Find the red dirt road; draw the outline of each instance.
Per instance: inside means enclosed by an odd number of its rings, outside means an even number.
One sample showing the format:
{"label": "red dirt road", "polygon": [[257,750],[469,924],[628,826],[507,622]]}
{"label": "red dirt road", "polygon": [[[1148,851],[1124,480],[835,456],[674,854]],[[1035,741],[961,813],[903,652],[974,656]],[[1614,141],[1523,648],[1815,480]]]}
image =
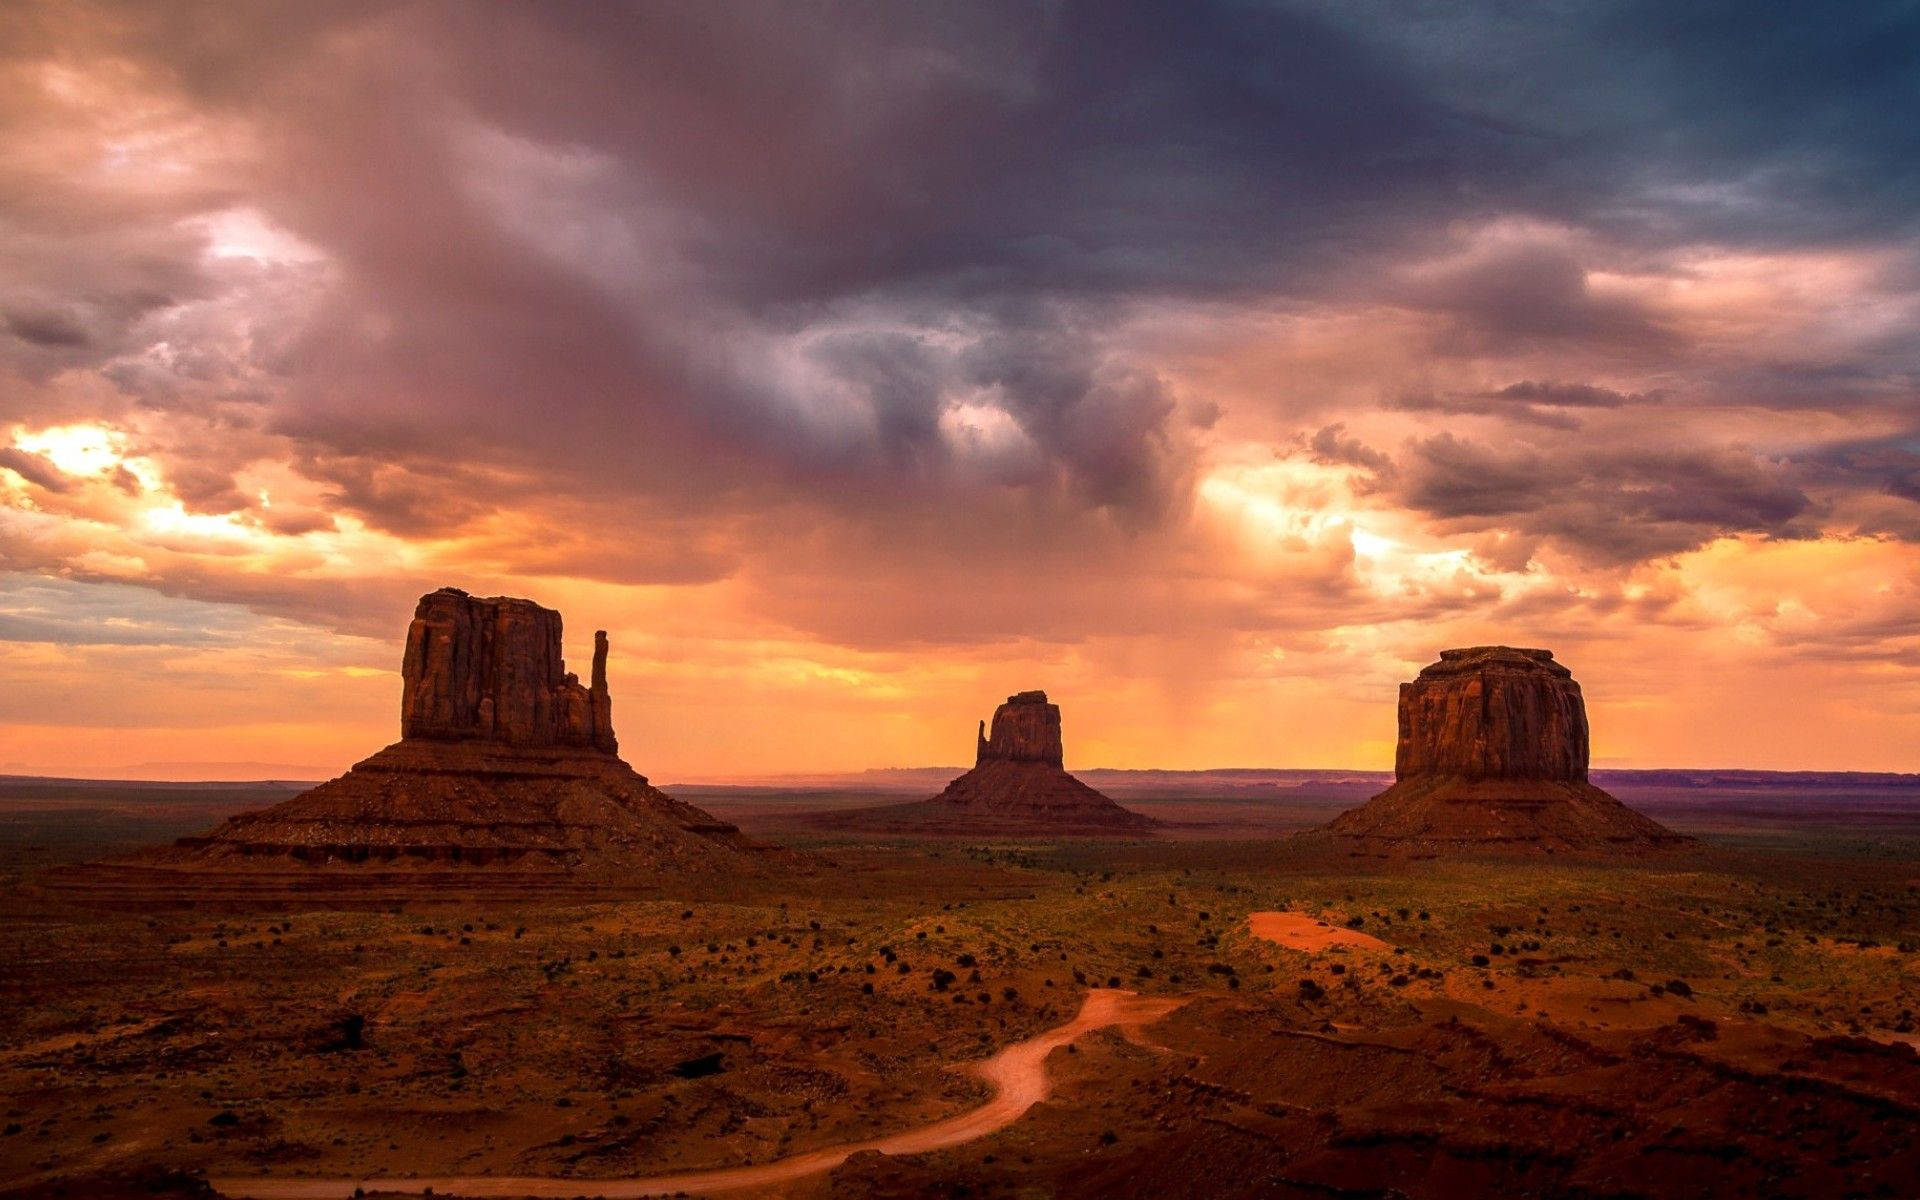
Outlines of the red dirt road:
{"label": "red dirt road", "polygon": [[649,1177],[610,1179],[489,1176],[346,1179],[215,1179],[210,1182],[218,1191],[237,1200],[346,1200],[358,1187],[370,1192],[422,1193],[430,1187],[436,1194],[466,1197],[548,1197],[561,1200],[586,1194],[621,1200],[682,1192],[699,1195],[771,1186],[831,1170],[856,1153],[871,1150],[890,1155],[917,1154],[964,1144],[1006,1127],[1051,1093],[1045,1060],[1053,1051],[1094,1030],[1114,1026],[1133,1030],[1166,1016],[1185,1002],[1178,997],[1146,997],[1120,990],[1091,989],[1075,1019],[1028,1040],[1010,1045],[970,1069],[996,1087],[993,1098],[977,1109],[920,1128],[862,1142],[832,1146],[757,1165],[693,1171]]}

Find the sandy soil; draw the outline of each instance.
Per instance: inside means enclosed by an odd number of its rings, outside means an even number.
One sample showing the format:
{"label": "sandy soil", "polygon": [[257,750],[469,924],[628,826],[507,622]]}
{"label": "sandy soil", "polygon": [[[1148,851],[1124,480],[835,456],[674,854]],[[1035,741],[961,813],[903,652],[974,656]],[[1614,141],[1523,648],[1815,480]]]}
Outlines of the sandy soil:
{"label": "sandy soil", "polygon": [[[1310,842],[808,843],[840,864],[837,872],[699,897],[527,901],[447,893],[405,907],[95,908],[21,888],[0,911],[0,1191],[23,1200],[208,1200],[204,1178],[232,1180],[239,1194],[343,1196],[354,1181],[397,1180],[404,1192],[572,1195],[672,1187],[731,1196],[1047,1195],[1073,1200],[1213,1191],[1286,1194],[1743,1196],[1910,1195],[1920,1162],[1920,1037],[1920,847],[1803,836],[1793,850],[1729,851],[1682,864],[1369,859]],[[1142,1034],[1125,1026],[1056,1049],[1090,992],[1124,989],[1185,1002]],[[988,1082],[989,1054],[1031,1043],[1030,1062]]]}
{"label": "sandy soil", "polygon": [[1287,948],[1310,953],[1325,951],[1337,946],[1388,952],[1393,948],[1382,939],[1354,930],[1332,926],[1326,922],[1302,913],[1269,911],[1250,913],[1248,919],[1249,929],[1253,936],[1274,942]]}
{"label": "sandy soil", "polygon": [[920,1154],[971,1142],[1008,1126],[1050,1094],[1046,1060],[1051,1053],[1093,1030],[1116,1026],[1132,1033],[1182,1006],[1181,998],[1146,996],[1114,989],[1090,989],[1077,1017],[1034,1038],[1009,1045],[990,1058],[969,1068],[996,1088],[992,1100],[968,1112],[916,1129],[877,1139],[828,1147],[758,1165],[627,1179],[509,1177],[301,1180],[214,1179],[211,1184],[222,1193],[245,1200],[330,1200],[352,1196],[356,1187],[375,1192],[419,1193],[428,1191],[465,1197],[576,1197],[587,1191],[610,1200],[679,1193],[704,1194],[773,1186],[832,1170],[857,1153],[874,1150],[886,1155]]}

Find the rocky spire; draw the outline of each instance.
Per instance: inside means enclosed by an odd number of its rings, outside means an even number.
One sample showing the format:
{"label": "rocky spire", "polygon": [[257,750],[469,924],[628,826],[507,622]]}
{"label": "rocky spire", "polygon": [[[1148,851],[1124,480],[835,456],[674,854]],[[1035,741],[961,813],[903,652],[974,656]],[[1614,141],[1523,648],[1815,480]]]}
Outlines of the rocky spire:
{"label": "rocky spire", "polygon": [[606,666],[610,645],[606,630],[596,631],[590,690],[591,737],[594,747],[608,754],[618,754],[618,744],[612,726],[610,696],[606,673]]}

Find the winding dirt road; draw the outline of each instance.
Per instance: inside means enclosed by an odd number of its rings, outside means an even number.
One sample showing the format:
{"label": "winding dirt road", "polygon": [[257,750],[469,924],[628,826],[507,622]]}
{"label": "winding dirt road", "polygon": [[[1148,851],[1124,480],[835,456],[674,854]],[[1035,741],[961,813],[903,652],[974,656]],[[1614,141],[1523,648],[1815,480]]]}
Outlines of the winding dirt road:
{"label": "winding dirt road", "polygon": [[417,1194],[430,1188],[437,1194],[465,1197],[540,1197],[558,1200],[587,1195],[623,1200],[680,1192],[707,1194],[774,1185],[834,1169],[855,1153],[872,1150],[890,1155],[915,1154],[964,1144],[1006,1127],[1050,1094],[1045,1061],[1054,1050],[1093,1030],[1113,1026],[1134,1030],[1179,1008],[1185,1000],[1175,997],[1145,997],[1121,990],[1091,989],[1075,1019],[1026,1041],[1015,1043],[970,1069],[996,1087],[994,1097],[977,1109],[915,1129],[871,1140],[828,1147],[757,1165],[684,1172],[659,1176],[617,1179],[488,1176],[345,1179],[212,1179],[212,1185],[223,1194],[241,1200],[345,1200],[357,1189]]}

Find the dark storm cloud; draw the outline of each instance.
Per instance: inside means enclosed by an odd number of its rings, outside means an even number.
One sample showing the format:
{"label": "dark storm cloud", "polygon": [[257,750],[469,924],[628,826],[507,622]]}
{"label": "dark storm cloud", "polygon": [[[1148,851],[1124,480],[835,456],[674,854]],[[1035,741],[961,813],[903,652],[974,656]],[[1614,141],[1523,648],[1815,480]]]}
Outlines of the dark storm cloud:
{"label": "dark storm cloud", "polygon": [[42,456],[14,447],[0,448],[0,469],[10,470],[29,482],[48,491],[57,493],[67,491],[73,483],[56,467]]}
{"label": "dark storm cloud", "polygon": [[[1898,323],[1848,362],[1857,377],[1817,374],[1828,353],[1776,371],[1703,358],[1681,322],[1602,273],[1677,277],[1679,249],[1865,245],[1912,257],[1916,161],[1912,6],[1786,9],[1465,6],[1444,11],[1351,4],[618,5],[614,3],[23,6],[2,17],[0,133],[30,154],[0,154],[5,369],[38,383],[92,370],[114,404],[204,419],[217,435],[155,453],[190,512],[238,511],[254,502],[235,482],[251,457],[279,456],[344,514],[410,539],[470,532],[507,509],[611,531],[645,544],[574,569],[629,580],[710,579],[751,555],[757,513],[804,508],[886,570],[891,532],[919,529],[957,560],[974,556],[983,513],[1051,520],[1059,554],[1130,553],[1084,531],[1165,527],[1187,513],[1212,397],[1189,397],[1129,332],[1159,307],[1376,304],[1425,320],[1435,356],[1460,363],[1563,352],[1625,364],[1650,379],[1638,392],[1531,379],[1486,391],[1410,390],[1386,407],[1569,431],[1602,413],[1651,405],[1670,374],[1735,402],[1818,409],[1896,402],[1920,365],[1915,336]],[[1908,495],[1910,472],[1809,457],[1783,470],[1709,443],[1641,451],[1495,447],[1445,435],[1416,444],[1383,488],[1443,522],[1496,523],[1622,561],[1738,532],[1798,535],[1824,482]],[[256,263],[218,241],[207,217],[249,213],[310,249],[312,257]],[[1309,440],[1308,453],[1391,477],[1394,461],[1332,422]],[[92,61],[107,97],[64,101],[35,71]],[[99,169],[102,147],[156,145],[181,161],[139,164],[138,185]],[[63,418],[98,400],[47,387],[6,418]],[[570,537],[547,537],[507,555],[555,571]],[[277,529],[326,529],[315,514],[248,512]],[[151,113],[169,138],[114,125],[120,112]],[[1492,381],[1545,370],[1536,360],[1486,368]]]}
{"label": "dark storm cloud", "polygon": [[1039,331],[1009,332],[972,348],[963,366],[973,384],[999,390],[1008,409],[1072,492],[1095,506],[1109,508],[1143,521],[1158,518],[1171,507],[1185,487],[1183,456],[1175,443],[1174,404],[1162,379],[1151,371],[1107,360],[1091,347],[1088,334],[1055,326]]}
{"label": "dark storm cloud", "polygon": [[231,474],[196,463],[178,463],[170,473],[169,482],[187,512],[207,514],[231,513],[248,509],[255,499],[240,492]]}
{"label": "dark storm cloud", "polygon": [[68,313],[41,311],[37,312],[13,312],[5,314],[5,324],[9,332],[24,342],[46,347],[78,347],[87,345],[91,339],[85,327]]}
{"label": "dark storm cloud", "polygon": [[[287,390],[269,423],[332,461],[348,439],[375,451],[428,438],[542,471],[579,463],[598,489],[685,485],[693,460],[714,494],[818,472],[918,477],[947,459],[937,420],[968,373],[985,375],[1046,462],[1029,479],[1145,522],[1171,511],[1182,473],[1164,386],[1108,337],[1125,304],[1267,287],[1413,228],[1454,190],[1464,162],[1494,152],[1451,129],[1389,61],[1310,16],[1245,7],[849,8],[825,13],[773,5],[715,9],[585,4],[479,9],[448,7],[212,10],[140,6],[115,13],[127,49],[208,113],[259,124],[271,154],[249,172],[247,199],[334,259],[339,289],[268,362]],[[1001,363],[1032,346],[1063,364],[940,373],[907,333],[831,332],[801,380],[753,360],[715,361],[714,341],[778,343],[839,325],[848,306],[882,328],[906,322],[951,330],[970,363]],[[479,127],[529,152],[529,178],[487,181],[460,139]],[[607,244],[559,262],[552,240],[571,223]],[[587,180],[556,180],[553,146],[600,164]],[[62,242],[57,251],[82,289],[109,273]],[[182,299],[205,290],[176,254],[172,286],[146,291]],[[122,366],[117,377],[164,404],[168,380]],[[501,204],[546,219],[530,230],[508,227]],[[663,264],[675,280],[669,294],[649,293],[646,277]],[[853,397],[867,410],[856,431],[833,409]],[[151,214],[157,231],[185,197],[171,197]],[[596,262],[633,280],[588,279]]]}
{"label": "dark storm cloud", "polygon": [[1642,0],[1604,14],[1600,28],[1636,56],[1669,111],[1686,115],[1656,161],[1682,177],[1748,180],[1761,203],[1747,205],[1746,219],[1715,213],[1720,228],[1751,236],[1797,239],[1816,236],[1848,239],[1915,232],[1920,216],[1912,198],[1920,189],[1920,90],[1920,7],[1902,0],[1815,7],[1781,0],[1756,5],[1733,0],[1675,6]]}
{"label": "dark storm cloud", "polygon": [[1587,267],[1577,254],[1563,247],[1523,244],[1504,247],[1428,273],[1407,289],[1406,300],[1425,310],[1446,314],[1453,320],[1437,348],[1448,353],[1477,355],[1543,343],[1575,343],[1653,352],[1675,346],[1674,337],[1645,307],[1628,299],[1598,294],[1589,285]]}
{"label": "dark storm cloud", "polygon": [[1391,457],[1348,434],[1344,423],[1335,423],[1322,428],[1306,439],[1305,444],[1315,461],[1325,464],[1359,466],[1378,475],[1391,473],[1394,468]]}
{"label": "dark storm cloud", "polygon": [[749,304],[811,303],[827,296],[911,285],[955,296],[1189,287],[1205,294],[1270,278],[1275,262],[1325,257],[1378,232],[1379,215],[1441,201],[1481,149],[1430,105],[1389,59],[1310,16],[1265,6],[1108,4],[856,7],[724,6],[690,22],[681,8],[584,4],[456,19],[463,53],[492,53],[508,28],[534,71],[462,73],[465,99],[491,120],[532,138],[606,148],[643,167],[649,187],[710,223],[694,250],[729,292]]}
{"label": "dark storm cloud", "polygon": [[1485,394],[1490,398],[1516,400],[1531,404],[1558,407],[1593,408],[1615,408],[1645,401],[1648,397],[1586,384],[1523,380]]}
{"label": "dark storm cloud", "polygon": [[1489,391],[1441,393],[1424,392],[1403,394],[1390,400],[1386,407],[1410,413],[1457,414],[1498,417],[1508,421],[1554,429],[1569,430],[1581,428],[1580,410],[1611,409],[1657,404],[1664,398],[1658,393],[1627,393],[1590,384],[1524,380]]}
{"label": "dark storm cloud", "polygon": [[1810,460],[1821,476],[1851,488],[1859,511],[1856,533],[1920,543],[1920,423],[1890,436],[1863,440],[1826,447]]}
{"label": "dark storm cloud", "polygon": [[1815,537],[1818,529],[1809,522],[1815,502],[1793,482],[1787,469],[1738,450],[1587,449],[1576,445],[1501,449],[1444,433],[1410,444],[1399,498],[1408,506],[1469,530],[1499,526],[1554,540],[1581,555],[1604,562],[1628,562],[1691,550],[1725,533],[1752,533],[1784,538]]}
{"label": "dark storm cloud", "polygon": [[1712,0],[1683,4],[1649,0],[1521,6],[1482,4],[1413,9],[1395,0],[1320,0],[1311,7],[1350,34],[1390,45],[1433,97],[1469,119],[1538,146],[1524,177],[1504,181],[1534,214],[1559,216],[1659,247],[1689,240],[1788,247],[1910,237],[1920,225],[1920,125],[1910,118],[1920,105],[1920,8],[1905,0],[1812,5],[1785,0]]}

